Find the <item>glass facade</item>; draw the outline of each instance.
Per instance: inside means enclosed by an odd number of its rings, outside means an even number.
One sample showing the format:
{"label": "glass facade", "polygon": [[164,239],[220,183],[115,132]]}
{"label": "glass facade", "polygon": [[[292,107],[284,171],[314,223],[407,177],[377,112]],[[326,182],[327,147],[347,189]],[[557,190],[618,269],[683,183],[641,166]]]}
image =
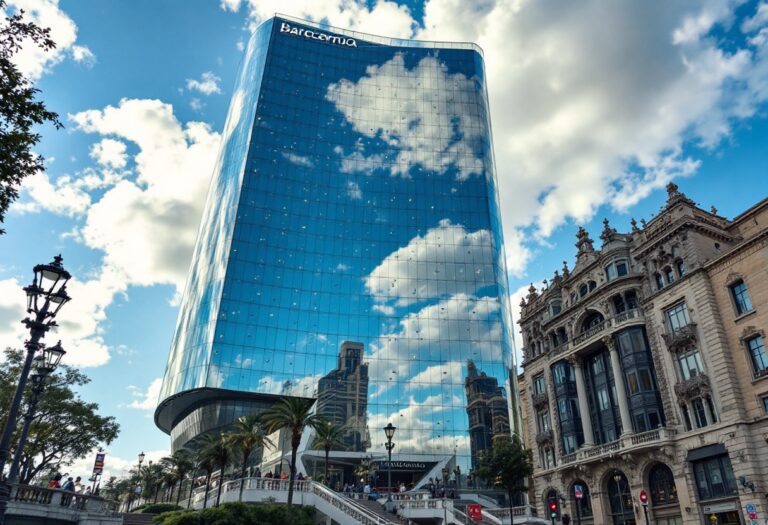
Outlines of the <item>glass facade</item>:
{"label": "glass facade", "polygon": [[[515,396],[511,323],[482,55],[475,46],[381,39],[280,17],[261,24],[250,40],[233,96],[155,416],[158,427],[171,434],[175,450],[202,433],[221,428],[243,413],[256,412],[283,396],[315,397],[317,412],[348,427],[346,456],[384,453],[383,428],[390,421],[396,426],[396,455],[423,458],[423,465],[447,465],[465,474],[494,437],[516,427],[508,396]],[[489,429],[475,428],[481,419]]]}

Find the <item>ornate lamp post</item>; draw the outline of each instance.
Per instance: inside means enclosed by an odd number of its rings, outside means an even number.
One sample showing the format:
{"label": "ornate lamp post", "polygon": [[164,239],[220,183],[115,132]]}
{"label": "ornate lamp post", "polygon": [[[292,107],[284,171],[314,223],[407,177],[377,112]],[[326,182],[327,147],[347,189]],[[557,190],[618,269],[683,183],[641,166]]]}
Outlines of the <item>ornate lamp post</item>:
{"label": "ornate lamp post", "polygon": [[26,413],[24,415],[24,424],[17,445],[14,455],[8,478],[10,483],[16,483],[19,474],[21,459],[31,424],[34,419],[37,405],[46,385],[49,376],[58,366],[65,352],[61,346],[61,340],[56,345],[44,349],[42,353],[33,359],[33,367],[34,371],[30,377],[32,385],[31,393],[32,393]]}
{"label": "ornate lamp post", "polygon": [[27,296],[27,312],[30,316],[22,321],[31,333],[25,344],[26,355],[14,396],[11,403],[0,443],[0,525],[5,524],[5,514],[10,493],[10,486],[1,473],[7,463],[11,441],[35,353],[42,349],[40,341],[51,327],[57,326],[54,319],[60,310],[70,299],[66,291],[66,285],[71,276],[62,266],[62,258],[59,254],[50,264],[37,265],[33,268],[34,276],[32,284],[24,288]]}
{"label": "ornate lamp post", "polygon": [[[130,512],[132,503],[135,497],[136,489],[139,486],[137,482],[136,486],[132,484],[131,488],[131,492],[129,496],[129,502],[127,511]],[[143,451],[139,453],[138,458],[137,476],[141,476],[141,466],[145,458],[145,454]]]}
{"label": "ornate lamp post", "polygon": [[384,429],[387,440],[386,447],[388,454],[388,495],[386,503],[386,510],[391,513],[393,509],[392,492],[392,481],[391,477],[392,463],[392,451],[395,445],[392,441],[396,428],[390,421]]}

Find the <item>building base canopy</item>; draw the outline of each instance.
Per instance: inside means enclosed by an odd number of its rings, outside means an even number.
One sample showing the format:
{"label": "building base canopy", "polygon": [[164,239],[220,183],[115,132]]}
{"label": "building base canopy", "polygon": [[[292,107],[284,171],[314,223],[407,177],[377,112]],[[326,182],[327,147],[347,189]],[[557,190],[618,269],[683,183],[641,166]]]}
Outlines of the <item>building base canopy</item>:
{"label": "building base canopy", "polygon": [[217,429],[223,429],[237,420],[240,416],[260,413],[267,410],[284,397],[279,395],[247,392],[212,388],[201,388],[183,392],[165,399],[159,405],[155,412],[155,424],[164,432],[171,435],[172,447],[174,451],[187,446],[192,441],[201,435]]}

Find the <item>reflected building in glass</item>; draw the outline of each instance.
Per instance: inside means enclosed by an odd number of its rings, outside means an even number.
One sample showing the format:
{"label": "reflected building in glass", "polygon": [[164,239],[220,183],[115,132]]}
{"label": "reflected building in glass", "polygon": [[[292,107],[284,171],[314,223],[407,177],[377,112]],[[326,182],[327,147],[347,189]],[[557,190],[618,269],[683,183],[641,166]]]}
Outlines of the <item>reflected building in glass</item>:
{"label": "reflected building in glass", "polygon": [[[472,376],[468,362],[495,382],[495,395],[509,405],[518,388],[509,385],[513,351],[504,251],[499,214],[483,58],[477,45],[385,39],[278,16],[263,23],[251,37],[235,87],[174,337],[155,418],[158,426],[171,435],[173,450],[193,445],[199,435],[224,429],[240,415],[263,411],[284,395],[316,399],[315,409],[348,426],[348,446],[332,453],[340,480],[349,476],[361,462],[374,467],[385,458],[383,427],[390,421],[396,426],[394,464],[401,465],[409,483],[437,476],[443,467],[470,471],[472,452],[465,380]],[[313,456],[311,432],[302,440],[300,470],[311,472]]]}

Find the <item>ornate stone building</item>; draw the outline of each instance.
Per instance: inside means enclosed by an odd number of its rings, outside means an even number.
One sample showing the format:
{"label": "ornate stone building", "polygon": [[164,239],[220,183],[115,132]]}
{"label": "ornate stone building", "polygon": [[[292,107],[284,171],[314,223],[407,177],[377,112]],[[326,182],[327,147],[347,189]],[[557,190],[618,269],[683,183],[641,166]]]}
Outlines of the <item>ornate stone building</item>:
{"label": "ornate stone building", "polygon": [[[768,325],[768,198],[731,220],[700,208],[670,183],[667,202],[658,215],[639,225],[633,220],[631,232],[619,233],[605,221],[599,251],[583,227],[577,232],[577,258],[572,271],[566,265],[538,290],[532,286],[523,302],[520,322],[524,343],[524,355],[526,440],[534,450],[534,495],[542,512],[552,497],[561,501],[561,511],[575,519],[578,511],[585,525],[646,523],[638,498],[641,489],[649,495],[649,523],[661,525],[718,524],[750,524],[748,505],[753,505],[761,524],[768,521],[768,359],[765,348]],[[581,485],[584,496],[577,510],[573,486]]]}

